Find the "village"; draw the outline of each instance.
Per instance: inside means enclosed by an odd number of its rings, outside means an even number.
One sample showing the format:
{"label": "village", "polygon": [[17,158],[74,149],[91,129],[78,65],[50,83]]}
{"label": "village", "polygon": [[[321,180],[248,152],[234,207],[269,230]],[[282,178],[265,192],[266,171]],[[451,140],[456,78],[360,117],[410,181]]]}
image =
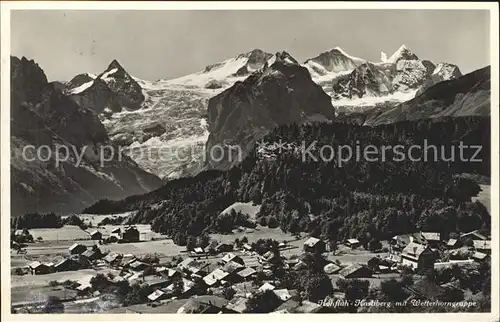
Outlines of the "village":
{"label": "village", "polygon": [[[123,226],[110,229],[90,229],[76,240],[58,241],[56,248],[38,247],[44,249],[38,257],[29,255],[35,252],[37,242],[23,244],[12,241],[11,258],[21,263],[12,267],[13,285],[12,311],[18,313],[47,309],[47,300],[54,302],[51,306],[67,312],[140,313],[302,313],[335,312],[327,298],[343,301],[350,300],[341,286],[352,281],[365,281],[369,287],[378,288],[383,281],[399,279],[404,275],[412,275],[414,283],[404,288],[407,298],[437,300],[450,288],[462,293],[456,281],[442,283],[424,278],[430,272],[459,267],[474,267],[490,260],[491,240],[477,231],[444,240],[437,232],[423,232],[394,236],[391,240],[381,242],[376,249],[366,250],[355,237],[333,247],[329,243],[318,238],[306,236],[276,240],[269,238],[252,238],[252,232],[230,242],[231,234],[223,240],[212,240],[207,247],[182,247],[172,244],[167,238],[142,231],[136,226]],[[307,286],[293,289],[286,281],[287,276],[299,276],[316,268],[331,281],[331,286],[307,291]],[[139,294],[134,298],[118,299],[112,294],[125,287],[128,293]],[[162,253],[160,247],[169,241],[172,248],[168,254]],[[17,236],[31,236],[30,230],[24,229],[13,232]],[[263,307],[258,307],[261,301],[268,303]],[[14,289],[21,291],[16,296]]]}

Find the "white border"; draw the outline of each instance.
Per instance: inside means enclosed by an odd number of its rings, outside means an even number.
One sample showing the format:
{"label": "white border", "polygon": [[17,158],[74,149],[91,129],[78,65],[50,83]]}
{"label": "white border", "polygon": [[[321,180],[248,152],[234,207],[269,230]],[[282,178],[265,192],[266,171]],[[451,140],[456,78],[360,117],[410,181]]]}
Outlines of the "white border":
{"label": "white border", "polygon": [[[195,2],[191,1],[181,2],[119,2],[97,1],[90,2],[48,1],[9,2],[1,1],[1,115],[0,122],[1,144],[1,157],[0,161],[1,171],[1,240],[2,258],[2,299],[1,304],[3,321],[141,321],[146,317],[136,314],[92,314],[34,315],[10,314],[10,196],[10,169],[9,165],[10,147],[10,11],[22,9],[27,10],[69,10],[228,10],[252,10],[357,9],[455,9],[462,10],[481,9],[490,11],[490,46],[491,76],[492,164],[491,200],[492,236],[493,247],[492,256],[492,313],[426,314],[413,313],[409,314],[337,314],[333,317],[329,314],[316,314],[302,315],[288,314],[280,315],[281,320],[297,321],[308,319],[327,321],[333,318],[345,321],[361,321],[369,319],[400,322],[404,320],[409,322],[427,320],[458,322],[456,321],[480,321],[491,322],[500,320],[499,307],[499,204],[498,199],[499,191],[499,80],[498,76],[499,48],[498,41],[499,29],[498,3],[476,2],[303,2]],[[196,321],[201,318],[207,321],[231,321],[234,317],[230,315],[202,315],[204,316],[169,314],[148,314],[146,318],[152,321]],[[242,320],[249,320],[257,318],[249,313],[237,317]],[[270,320],[277,315],[258,315],[259,319]]]}

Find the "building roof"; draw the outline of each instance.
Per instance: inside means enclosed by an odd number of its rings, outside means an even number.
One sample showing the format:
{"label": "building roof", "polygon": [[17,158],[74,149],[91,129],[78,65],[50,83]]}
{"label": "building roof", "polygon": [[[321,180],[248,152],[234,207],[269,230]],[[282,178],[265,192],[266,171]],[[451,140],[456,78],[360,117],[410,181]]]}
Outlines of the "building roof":
{"label": "building roof", "polygon": [[421,232],[422,237],[426,240],[439,241],[440,239],[440,233],[436,232]]}
{"label": "building roof", "polygon": [[473,236],[481,240],[486,240],[487,238],[487,237],[480,233],[476,230],[470,232],[462,234],[460,237],[461,239],[465,237]]}
{"label": "building roof", "polygon": [[226,309],[234,311],[239,313],[243,313],[247,308],[247,304],[249,300],[248,298],[239,297],[235,297],[227,304]]}
{"label": "building roof", "polygon": [[484,253],[478,252],[473,252],[475,253],[471,256],[475,259],[481,260],[486,258],[488,255]]}
{"label": "building roof", "polygon": [[326,274],[333,274],[341,270],[341,267],[333,263],[328,263],[330,264],[325,265],[323,269]]}
{"label": "building roof", "polygon": [[178,267],[181,269],[187,268],[189,267],[191,263],[195,261],[195,259],[190,257],[187,257],[187,258],[183,260],[183,261],[178,264]]}
{"label": "building roof", "polygon": [[226,272],[218,268],[216,269],[204,277],[203,279],[206,284],[210,286],[213,285],[218,281],[222,280],[223,279],[229,275],[230,274]]}
{"label": "building roof", "polygon": [[243,269],[245,266],[233,261],[229,261],[231,262],[227,262],[223,267],[222,270],[229,273],[232,273],[240,269]]}
{"label": "building roof", "polygon": [[339,274],[345,277],[349,276],[350,275],[359,270],[364,269],[368,270],[368,268],[358,263],[355,263],[351,265],[346,267],[341,270],[340,270]]}
{"label": "building roof", "polygon": [[285,301],[289,300],[292,297],[289,292],[288,289],[277,289],[279,290],[274,289],[273,291],[280,300],[284,302]]}
{"label": "building roof", "polygon": [[138,260],[136,260],[131,263],[128,265],[132,268],[139,268],[143,266],[147,266],[149,265],[145,263]]}
{"label": "building roof", "polygon": [[427,247],[423,245],[412,242],[411,242],[403,249],[402,254],[402,256],[408,257],[413,260],[418,261],[418,260],[424,251],[427,250]]}
{"label": "building roof", "polygon": [[71,251],[77,248],[78,247],[82,247],[87,248],[86,246],[78,243],[74,243],[73,245],[69,247],[70,252]]}
{"label": "building roof", "polygon": [[117,253],[110,253],[104,257],[104,260],[107,262],[112,262],[116,260],[121,257],[121,255]]}
{"label": "building roof", "polygon": [[491,240],[473,240],[474,246],[475,249],[486,250],[491,250]]}
{"label": "building roof", "polygon": [[237,273],[240,276],[244,278],[248,277],[256,273],[257,271],[254,269],[250,267],[247,267]]}
{"label": "building roof", "polygon": [[351,244],[358,244],[359,242],[359,240],[355,238],[350,238],[352,239],[347,239],[347,242]]}
{"label": "building roof", "polygon": [[275,288],[275,286],[271,284],[266,282],[266,283],[263,284],[258,290],[262,292],[269,290],[274,290]]}
{"label": "building roof", "polygon": [[171,282],[171,280],[169,279],[153,279],[155,280],[151,280],[144,283],[150,287],[155,287],[165,285]]}
{"label": "building roof", "polygon": [[69,258],[64,258],[54,265],[57,268],[62,265],[68,262],[72,261],[74,261]]}
{"label": "building roof", "polygon": [[317,243],[321,241],[320,239],[313,237],[311,237],[305,241],[304,244],[306,246],[310,247],[314,247]]}
{"label": "building roof", "polygon": [[252,250],[252,246],[247,243],[245,243],[242,247],[247,250]]}
{"label": "building roof", "polygon": [[230,252],[226,254],[225,255],[222,259],[223,262],[227,263],[233,260],[238,257],[240,257],[231,252]]}
{"label": "building roof", "polygon": [[91,236],[97,234],[103,234],[101,232],[97,230],[92,230],[94,231],[89,232],[89,236],[90,234]]}
{"label": "building roof", "polygon": [[43,264],[42,263],[38,261],[35,261],[29,264],[29,266],[30,268],[35,269],[39,267],[45,265]]}
{"label": "building roof", "polygon": [[[183,284],[183,293],[187,292],[194,287],[194,282],[185,278],[182,278]],[[166,290],[170,291],[170,292],[174,290],[174,284],[170,284],[166,289]]]}
{"label": "building roof", "polygon": [[110,232],[113,233],[121,233],[121,229],[122,228],[118,227],[114,229]]}
{"label": "building roof", "polygon": [[194,252],[197,253],[204,253],[204,252],[203,248],[199,247],[195,247],[197,248],[194,248]]}
{"label": "building roof", "polygon": [[449,246],[455,246],[458,240],[456,239],[449,239],[446,245]]}
{"label": "building roof", "polygon": [[81,256],[87,257],[91,257],[96,254],[95,253],[93,250],[89,249],[86,250],[86,251],[81,254]]}
{"label": "building roof", "polygon": [[148,294],[148,299],[152,301],[154,301],[158,299],[162,296],[166,294],[166,293],[160,290],[155,290],[154,292],[149,295]]}

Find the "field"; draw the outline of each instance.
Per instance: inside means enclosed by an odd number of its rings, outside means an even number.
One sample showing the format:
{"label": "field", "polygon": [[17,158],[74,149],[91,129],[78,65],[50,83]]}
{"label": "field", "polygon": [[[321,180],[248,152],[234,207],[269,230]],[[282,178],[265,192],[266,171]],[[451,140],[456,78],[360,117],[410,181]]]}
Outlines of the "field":
{"label": "field", "polygon": [[64,226],[61,228],[38,228],[29,230],[35,240],[42,238],[42,240],[49,240],[53,241],[64,240],[82,240],[89,239],[88,233],[76,226]]}
{"label": "field", "polygon": [[261,205],[255,205],[251,202],[245,203],[240,202],[236,202],[221,212],[221,215],[227,214],[233,210],[237,211],[235,212],[240,212],[248,215],[250,219],[254,220],[256,215],[260,210]]}

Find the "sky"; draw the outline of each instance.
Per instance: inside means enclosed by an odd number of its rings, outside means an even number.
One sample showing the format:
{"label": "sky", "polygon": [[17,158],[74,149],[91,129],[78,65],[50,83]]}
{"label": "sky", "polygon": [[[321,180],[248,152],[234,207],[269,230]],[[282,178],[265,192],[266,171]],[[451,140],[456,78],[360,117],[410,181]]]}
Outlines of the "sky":
{"label": "sky", "polygon": [[374,61],[380,61],[381,50],[390,55],[404,44],[420,58],[430,60],[435,63],[446,62],[457,64],[464,74],[490,64],[489,31],[489,11],[473,10],[414,10],[258,10],[188,11],[127,11],[49,10],[11,11],[11,54],[19,57],[24,56],[37,62],[44,70],[49,80],[66,81],[81,73],[101,73],[114,58],[133,76],[147,80],[170,79],[202,70],[206,66],[258,48],[271,53],[286,50],[300,62],[338,46],[351,55]]}

